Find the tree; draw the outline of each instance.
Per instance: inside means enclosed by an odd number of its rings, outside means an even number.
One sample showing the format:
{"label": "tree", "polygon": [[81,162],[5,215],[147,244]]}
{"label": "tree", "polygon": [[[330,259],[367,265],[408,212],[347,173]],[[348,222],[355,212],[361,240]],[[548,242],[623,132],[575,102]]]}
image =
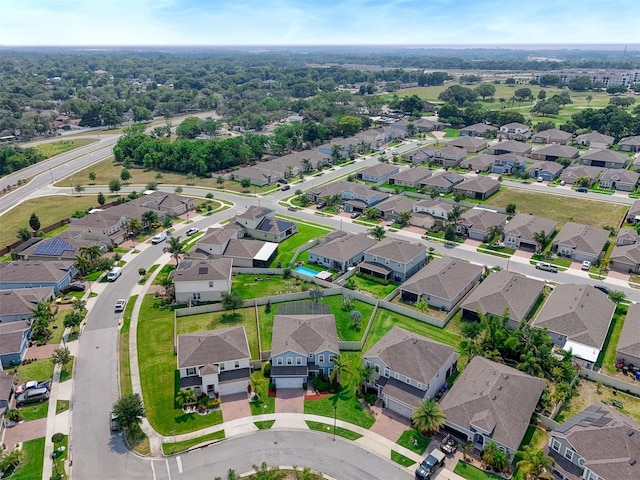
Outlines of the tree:
{"label": "tree", "polygon": [[464,212],[463,208],[459,205],[454,205],[451,210],[447,214],[447,223],[455,228],[458,224]]}
{"label": "tree", "polygon": [[323,297],[324,296],[324,292],[321,288],[316,286],[309,291],[309,296],[313,303],[319,303],[319,302]]}
{"label": "tree", "polygon": [[128,223],[127,227],[133,238],[137,237],[137,236],[143,229],[144,228],[142,224],[139,219],[135,218],[131,218]]}
{"label": "tree", "polygon": [[347,311],[351,310],[352,306],[353,299],[354,299],[352,294],[348,292],[343,292],[342,296],[343,306],[343,310]]}
{"label": "tree", "polygon": [[381,215],[381,211],[374,207],[367,207],[369,208],[365,208],[364,213],[365,217],[368,219],[372,221],[376,221]]}
{"label": "tree", "polygon": [[619,291],[615,290],[609,293],[609,299],[617,304],[621,303],[625,300],[626,296],[626,295],[623,291]]}
{"label": "tree", "polygon": [[362,120],[354,116],[346,115],[338,120],[337,125],[339,129],[341,134],[346,137],[351,136],[359,132],[362,127]]}
{"label": "tree", "polygon": [[99,192],[97,198],[98,204],[102,206],[103,205],[107,202],[106,201],[104,194],[101,192]]}
{"label": "tree", "polygon": [[593,96],[591,95],[587,95],[585,98],[586,102],[587,101],[588,105],[589,107],[592,100],[593,100]]}
{"label": "tree", "polygon": [[508,203],[505,210],[506,210],[507,215],[515,215],[515,214],[517,210],[517,205],[514,203]]}
{"label": "tree", "polygon": [[420,403],[414,412],[412,418],[413,426],[424,435],[430,435],[434,433],[444,425],[446,416],[438,403],[433,400],[428,400]]}
{"label": "tree", "polygon": [[422,295],[417,303],[416,301],[415,306],[415,308],[421,313],[425,313],[429,310],[429,306]]}
{"label": "tree", "polygon": [[474,90],[484,101],[486,97],[492,97],[494,96],[496,92],[496,88],[493,84],[489,83],[481,83],[481,84],[477,86]]}
{"label": "tree", "polygon": [[251,182],[250,179],[246,178],[243,178],[240,182],[241,187],[245,189],[249,188],[251,186]]}
{"label": "tree", "polygon": [[534,240],[537,242],[538,246],[538,252],[542,252],[544,249],[550,238],[550,234],[549,236],[545,231],[541,230],[541,231],[534,233]]}
{"label": "tree", "polygon": [[181,236],[176,236],[178,237],[173,237],[169,238],[168,242],[166,247],[164,247],[163,252],[172,254],[170,255],[175,261],[177,266],[180,260],[180,255],[182,254],[183,244],[180,240]]}
{"label": "tree", "polygon": [[22,241],[25,241],[29,240],[32,236],[31,232],[25,227],[21,227],[18,231],[16,235],[17,238]]}
{"label": "tree", "polygon": [[64,319],[64,323],[63,324],[65,328],[71,328],[73,332],[81,324],[84,318],[81,312],[75,311],[67,313]]}
{"label": "tree", "polygon": [[81,298],[75,297],[74,297],[72,301],[73,311],[81,313],[85,312],[87,303],[87,301]]}
{"label": "tree", "polygon": [[216,180],[216,182],[224,191],[224,186],[225,180],[224,176],[220,175],[219,175]]}
{"label": "tree", "polygon": [[120,191],[122,186],[120,180],[116,179],[112,179],[109,183],[109,189],[111,193],[116,193]]}
{"label": "tree", "polygon": [[35,212],[33,213],[32,213],[29,220],[29,224],[35,235],[40,230],[41,224],[39,219]]}
{"label": "tree", "polygon": [[70,351],[68,347],[62,347],[54,350],[52,354],[52,362],[55,364],[60,364],[63,372],[67,372],[67,365],[71,362],[72,358]]}
{"label": "tree", "polygon": [[120,178],[123,182],[127,183],[131,178],[131,176],[130,172],[127,168],[123,168],[120,174]]}
{"label": "tree", "polygon": [[456,232],[454,227],[450,224],[445,227],[444,234],[444,239],[449,242],[455,240],[456,238]]}
{"label": "tree", "polygon": [[88,176],[91,182],[91,184],[95,184],[95,181],[97,177],[96,173],[94,171],[90,171],[92,172],[89,172]]}
{"label": "tree", "polygon": [[4,473],[15,471],[15,470],[25,458],[25,451],[17,448],[10,452],[1,456],[0,459],[0,470]]}
{"label": "tree", "polygon": [[196,399],[195,391],[192,387],[187,389],[180,389],[177,393],[176,399],[175,400],[181,408],[184,407],[185,404],[194,403]]}
{"label": "tree", "polygon": [[411,219],[412,213],[411,211],[403,211],[405,212],[400,212],[399,217],[399,221],[402,226],[405,227],[409,224]]}
{"label": "tree", "polygon": [[143,226],[147,229],[151,227],[154,223],[158,222],[158,216],[156,212],[152,210],[147,210],[142,213],[141,219]]}
{"label": "tree", "polygon": [[541,89],[538,93],[537,97],[539,100],[543,100],[546,99],[547,94],[546,91],[547,90]]}
{"label": "tree", "polygon": [[336,163],[342,159],[342,150],[340,146],[341,145],[336,144],[332,145],[330,156],[333,161],[333,163]]}
{"label": "tree", "polygon": [[329,376],[329,380],[333,383],[337,383],[339,385],[341,382],[341,378],[343,374],[349,375],[352,373],[349,365],[346,359],[341,355],[339,354],[331,358],[333,364],[333,368]]}
{"label": "tree", "polygon": [[547,471],[549,469],[553,466],[554,462],[552,457],[544,455],[544,452],[540,449],[527,445],[517,452],[516,453],[516,457],[521,458],[516,464],[520,473],[524,474],[527,480],[553,480],[553,474]]}
{"label": "tree", "polygon": [[350,313],[350,318],[352,322],[352,326],[354,329],[358,329],[361,323],[362,319],[362,313],[357,310],[352,310]]}
{"label": "tree", "polygon": [[222,303],[223,307],[227,310],[232,310],[234,317],[237,309],[242,308],[244,302],[241,296],[235,291],[231,291],[222,295]]}
{"label": "tree", "polygon": [[369,231],[369,235],[376,239],[377,241],[381,241],[386,235],[386,231],[385,230],[382,226],[378,225],[368,230]]}
{"label": "tree", "polygon": [[129,429],[134,426],[138,426],[141,420],[145,415],[144,407],[140,395],[137,393],[124,396],[114,404],[112,410],[116,418],[116,422],[119,428],[124,429]]}

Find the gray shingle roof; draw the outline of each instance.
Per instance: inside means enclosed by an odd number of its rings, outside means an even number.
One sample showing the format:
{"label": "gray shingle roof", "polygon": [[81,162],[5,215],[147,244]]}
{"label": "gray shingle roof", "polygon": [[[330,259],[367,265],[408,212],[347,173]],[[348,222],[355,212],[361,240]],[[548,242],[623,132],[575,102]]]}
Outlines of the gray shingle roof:
{"label": "gray shingle roof", "polygon": [[640,319],[640,304],[630,304],[628,310],[623,328],[620,337],[616,351],[623,355],[631,355],[640,358],[640,322],[637,320]]}
{"label": "gray shingle roof", "polygon": [[268,242],[265,242],[257,240],[231,239],[228,244],[224,252],[224,256],[239,258],[253,259]]}
{"label": "gray shingle roof", "polygon": [[0,263],[0,282],[12,283],[33,282],[38,282],[57,283],[68,275],[68,269],[73,266],[73,262],[69,261],[13,261],[11,262],[4,262]]}
{"label": "gray shingle roof", "polygon": [[592,132],[580,135],[575,138],[575,143],[603,143],[611,145],[614,141],[614,137],[602,134],[598,132]]}
{"label": "gray shingle roof", "polygon": [[456,190],[460,190],[483,193],[487,192],[491,190],[500,185],[499,181],[493,178],[486,176],[477,176],[475,177],[464,178],[466,179],[454,187]]}
{"label": "gray shingle roof", "polygon": [[188,368],[230,361],[250,358],[250,353],[244,326],[238,326],[209,331],[200,332],[178,335],[177,356],[178,368]]}
{"label": "gray shingle roof", "polygon": [[203,236],[199,238],[197,242],[198,244],[217,245],[222,245],[226,244],[229,240],[233,238],[237,238],[239,228],[232,228],[227,227],[223,228],[209,228]]}
{"label": "gray shingle roof", "polygon": [[439,172],[422,181],[421,184],[425,185],[434,186],[438,186],[447,188],[456,185],[464,180],[463,176],[455,172]]}
{"label": "gray shingle roof", "polygon": [[606,169],[600,177],[600,181],[606,181],[621,182],[633,185],[637,184],[640,174],[634,171],[623,169]]}
{"label": "gray shingle roof", "polygon": [[172,278],[174,282],[185,281],[204,281],[227,280],[231,278],[232,265],[233,261],[231,258],[218,258],[209,260],[197,260],[185,259],[179,263],[178,267],[172,272]]}
{"label": "gray shingle roof", "polygon": [[426,251],[425,246],[419,243],[413,243],[398,239],[386,238],[370,247],[365,252],[368,254],[402,263],[407,263],[414,259]]}
{"label": "gray shingle roof", "polygon": [[32,310],[36,307],[39,302],[53,296],[53,287],[36,287],[34,288],[26,288],[6,290],[0,291],[0,315],[30,315]]}
{"label": "gray shingle roof", "polygon": [[409,182],[418,182],[423,179],[427,178],[433,174],[430,169],[415,167],[417,168],[411,168],[405,169],[400,172],[393,175],[389,177],[389,181],[391,179]]}
{"label": "gray shingle roof", "polygon": [[401,285],[401,290],[408,291],[419,295],[423,294],[430,295],[449,301],[457,297],[460,293],[469,283],[471,279],[477,277],[482,271],[482,267],[457,259],[446,257],[434,259],[419,271],[410,279]]}
{"label": "gray shingle roof", "polygon": [[480,231],[486,231],[493,226],[503,225],[507,218],[506,214],[501,213],[481,208],[473,208],[465,211],[461,218],[460,223],[468,228]]}
{"label": "gray shingle roof", "polygon": [[547,140],[552,139],[561,139],[566,141],[572,137],[571,133],[560,130],[553,128],[555,129],[550,129],[538,132],[539,133],[534,134],[534,138],[539,137],[543,137],[547,139]]}
{"label": "gray shingle roof", "polygon": [[[394,211],[400,213],[406,211],[412,211],[413,206],[416,202],[415,199],[410,198],[403,195],[394,195],[385,200],[374,207],[382,212],[387,212]],[[416,168],[411,170],[417,170]]]}
{"label": "gray shingle roof", "polygon": [[19,352],[22,344],[23,331],[30,329],[30,322],[26,321],[16,321],[18,322],[0,323],[0,355],[10,354]]}
{"label": "gray shingle roof", "polygon": [[573,222],[567,222],[553,240],[553,245],[564,245],[569,246],[578,251],[585,252],[597,255],[602,251],[609,238],[609,231],[596,227],[580,224]]}
{"label": "gray shingle roof", "polygon": [[532,151],[532,146],[526,143],[514,140],[510,140],[502,142],[490,146],[489,151],[502,150],[517,154],[523,154]]}
{"label": "gray shingle roof", "polygon": [[449,146],[450,145],[461,148],[470,147],[476,148],[487,144],[486,140],[479,138],[471,136],[461,136],[449,142]]}
{"label": "gray shingle roof", "polygon": [[618,145],[640,146],[640,136],[632,136],[630,137],[625,137],[621,139],[618,143]]}
{"label": "gray shingle roof", "polygon": [[383,163],[379,163],[364,169],[357,172],[360,175],[378,176],[387,174],[391,172],[395,172],[398,170],[398,166],[390,164]]}
{"label": "gray shingle roof", "polygon": [[378,357],[393,371],[427,385],[447,360],[455,353],[455,349],[451,347],[398,327],[393,327],[374,345],[362,357],[369,358]]}
{"label": "gray shingle roof", "polygon": [[556,175],[561,172],[565,167],[561,164],[556,162],[539,160],[533,163],[533,164],[526,168],[526,171],[532,174],[536,170],[543,171],[547,171],[552,174]]}
{"label": "gray shingle roof", "polygon": [[531,417],[547,382],[543,379],[534,377],[502,364],[491,361],[479,356],[474,356],[448,393],[443,398],[440,405],[446,415],[446,422],[469,430],[472,424],[491,431],[493,440],[513,450],[517,450],[528,428]]}
{"label": "gray shingle roof", "polygon": [[494,161],[498,157],[494,155],[484,154],[475,156],[471,157],[464,160],[460,163],[460,167],[462,168],[485,169],[492,166]]}
{"label": "gray shingle roof", "polygon": [[516,236],[522,240],[535,243],[534,235],[539,232],[543,231],[547,234],[551,234],[555,229],[557,225],[555,221],[522,213],[517,213],[506,225],[504,228],[504,233]]}
{"label": "gray shingle roof", "polygon": [[327,351],[339,353],[338,340],[334,315],[275,315],[272,333],[271,355],[274,356],[288,351],[292,351],[306,356],[310,353],[316,353]]}
{"label": "gray shingle roof", "polygon": [[561,145],[549,145],[536,150],[532,153],[548,156],[572,158],[578,154],[579,150],[573,146]]}
{"label": "gray shingle roof", "polygon": [[627,163],[629,161],[629,157],[625,154],[608,150],[593,150],[581,156],[580,159],[581,161],[585,160],[592,161],[602,161],[610,163],[623,164]]}
{"label": "gray shingle roof", "polygon": [[324,243],[310,249],[309,253],[342,262],[349,260],[377,243],[377,241],[364,234],[359,234],[347,233],[347,234]]}
{"label": "gray shingle roof", "polygon": [[262,207],[254,205],[251,205],[243,212],[236,217],[240,218],[252,220],[262,218],[274,212],[273,210],[266,207]]}

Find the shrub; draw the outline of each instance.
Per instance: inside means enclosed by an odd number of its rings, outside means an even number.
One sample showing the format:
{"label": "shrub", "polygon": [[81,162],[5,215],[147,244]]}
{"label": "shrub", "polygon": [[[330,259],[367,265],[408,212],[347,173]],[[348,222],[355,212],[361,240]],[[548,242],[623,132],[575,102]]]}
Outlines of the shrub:
{"label": "shrub", "polygon": [[263,376],[266,378],[270,378],[271,363],[266,363],[263,369]]}
{"label": "shrub", "polygon": [[312,379],[312,385],[315,391],[321,392],[325,392],[329,391],[331,386],[329,382],[326,379],[321,376],[318,376]]}
{"label": "shrub", "polygon": [[215,399],[209,399],[207,403],[207,407],[210,408],[215,408],[220,406],[221,404],[221,400],[217,398]]}
{"label": "shrub", "polygon": [[372,281],[379,284],[384,285],[388,285],[389,281],[385,279],[380,278],[361,272],[357,272],[356,275],[361,278]]}
{"label": "shrub", "polygon": [[214,196],[212,193],[207,193],[206,197],[207,199],[211,199],[215,197]]}

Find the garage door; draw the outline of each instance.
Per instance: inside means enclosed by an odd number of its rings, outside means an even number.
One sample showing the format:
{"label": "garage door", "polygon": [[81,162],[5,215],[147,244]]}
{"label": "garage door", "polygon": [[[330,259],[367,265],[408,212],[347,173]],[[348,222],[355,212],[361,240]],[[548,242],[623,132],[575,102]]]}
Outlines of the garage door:
{"label": "garage door", "polygon": [[303,378],[276,378],[276,388],[302,388],[304,380]]}
{"label": "garage door", "polygon": [[393,399],[385,397],[386,401],[386,407],[391,410],[401,415],[406,418],[411,419],[413,414],[413,409],[401,404]]}
{"label": "garage door", "polygon": [[225,383],[219,385],[219,389],[220,395],[229,395],[243,392],[247,392],[247,388],[249,383],[248,380],[241,380],[243,381]]}

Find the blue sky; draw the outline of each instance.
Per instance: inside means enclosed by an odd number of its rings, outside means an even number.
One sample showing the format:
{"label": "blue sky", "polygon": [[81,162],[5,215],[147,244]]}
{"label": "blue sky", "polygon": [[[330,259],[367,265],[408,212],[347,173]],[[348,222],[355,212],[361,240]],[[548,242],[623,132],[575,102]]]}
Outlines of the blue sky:
{"label": "blue sky", "polygon": [[0,45],[20,46],[25,45],[340,45],[367,44],[430,45],[587,44],[640,44],[640,0],[348,0],[86,0],[0,0]]}

